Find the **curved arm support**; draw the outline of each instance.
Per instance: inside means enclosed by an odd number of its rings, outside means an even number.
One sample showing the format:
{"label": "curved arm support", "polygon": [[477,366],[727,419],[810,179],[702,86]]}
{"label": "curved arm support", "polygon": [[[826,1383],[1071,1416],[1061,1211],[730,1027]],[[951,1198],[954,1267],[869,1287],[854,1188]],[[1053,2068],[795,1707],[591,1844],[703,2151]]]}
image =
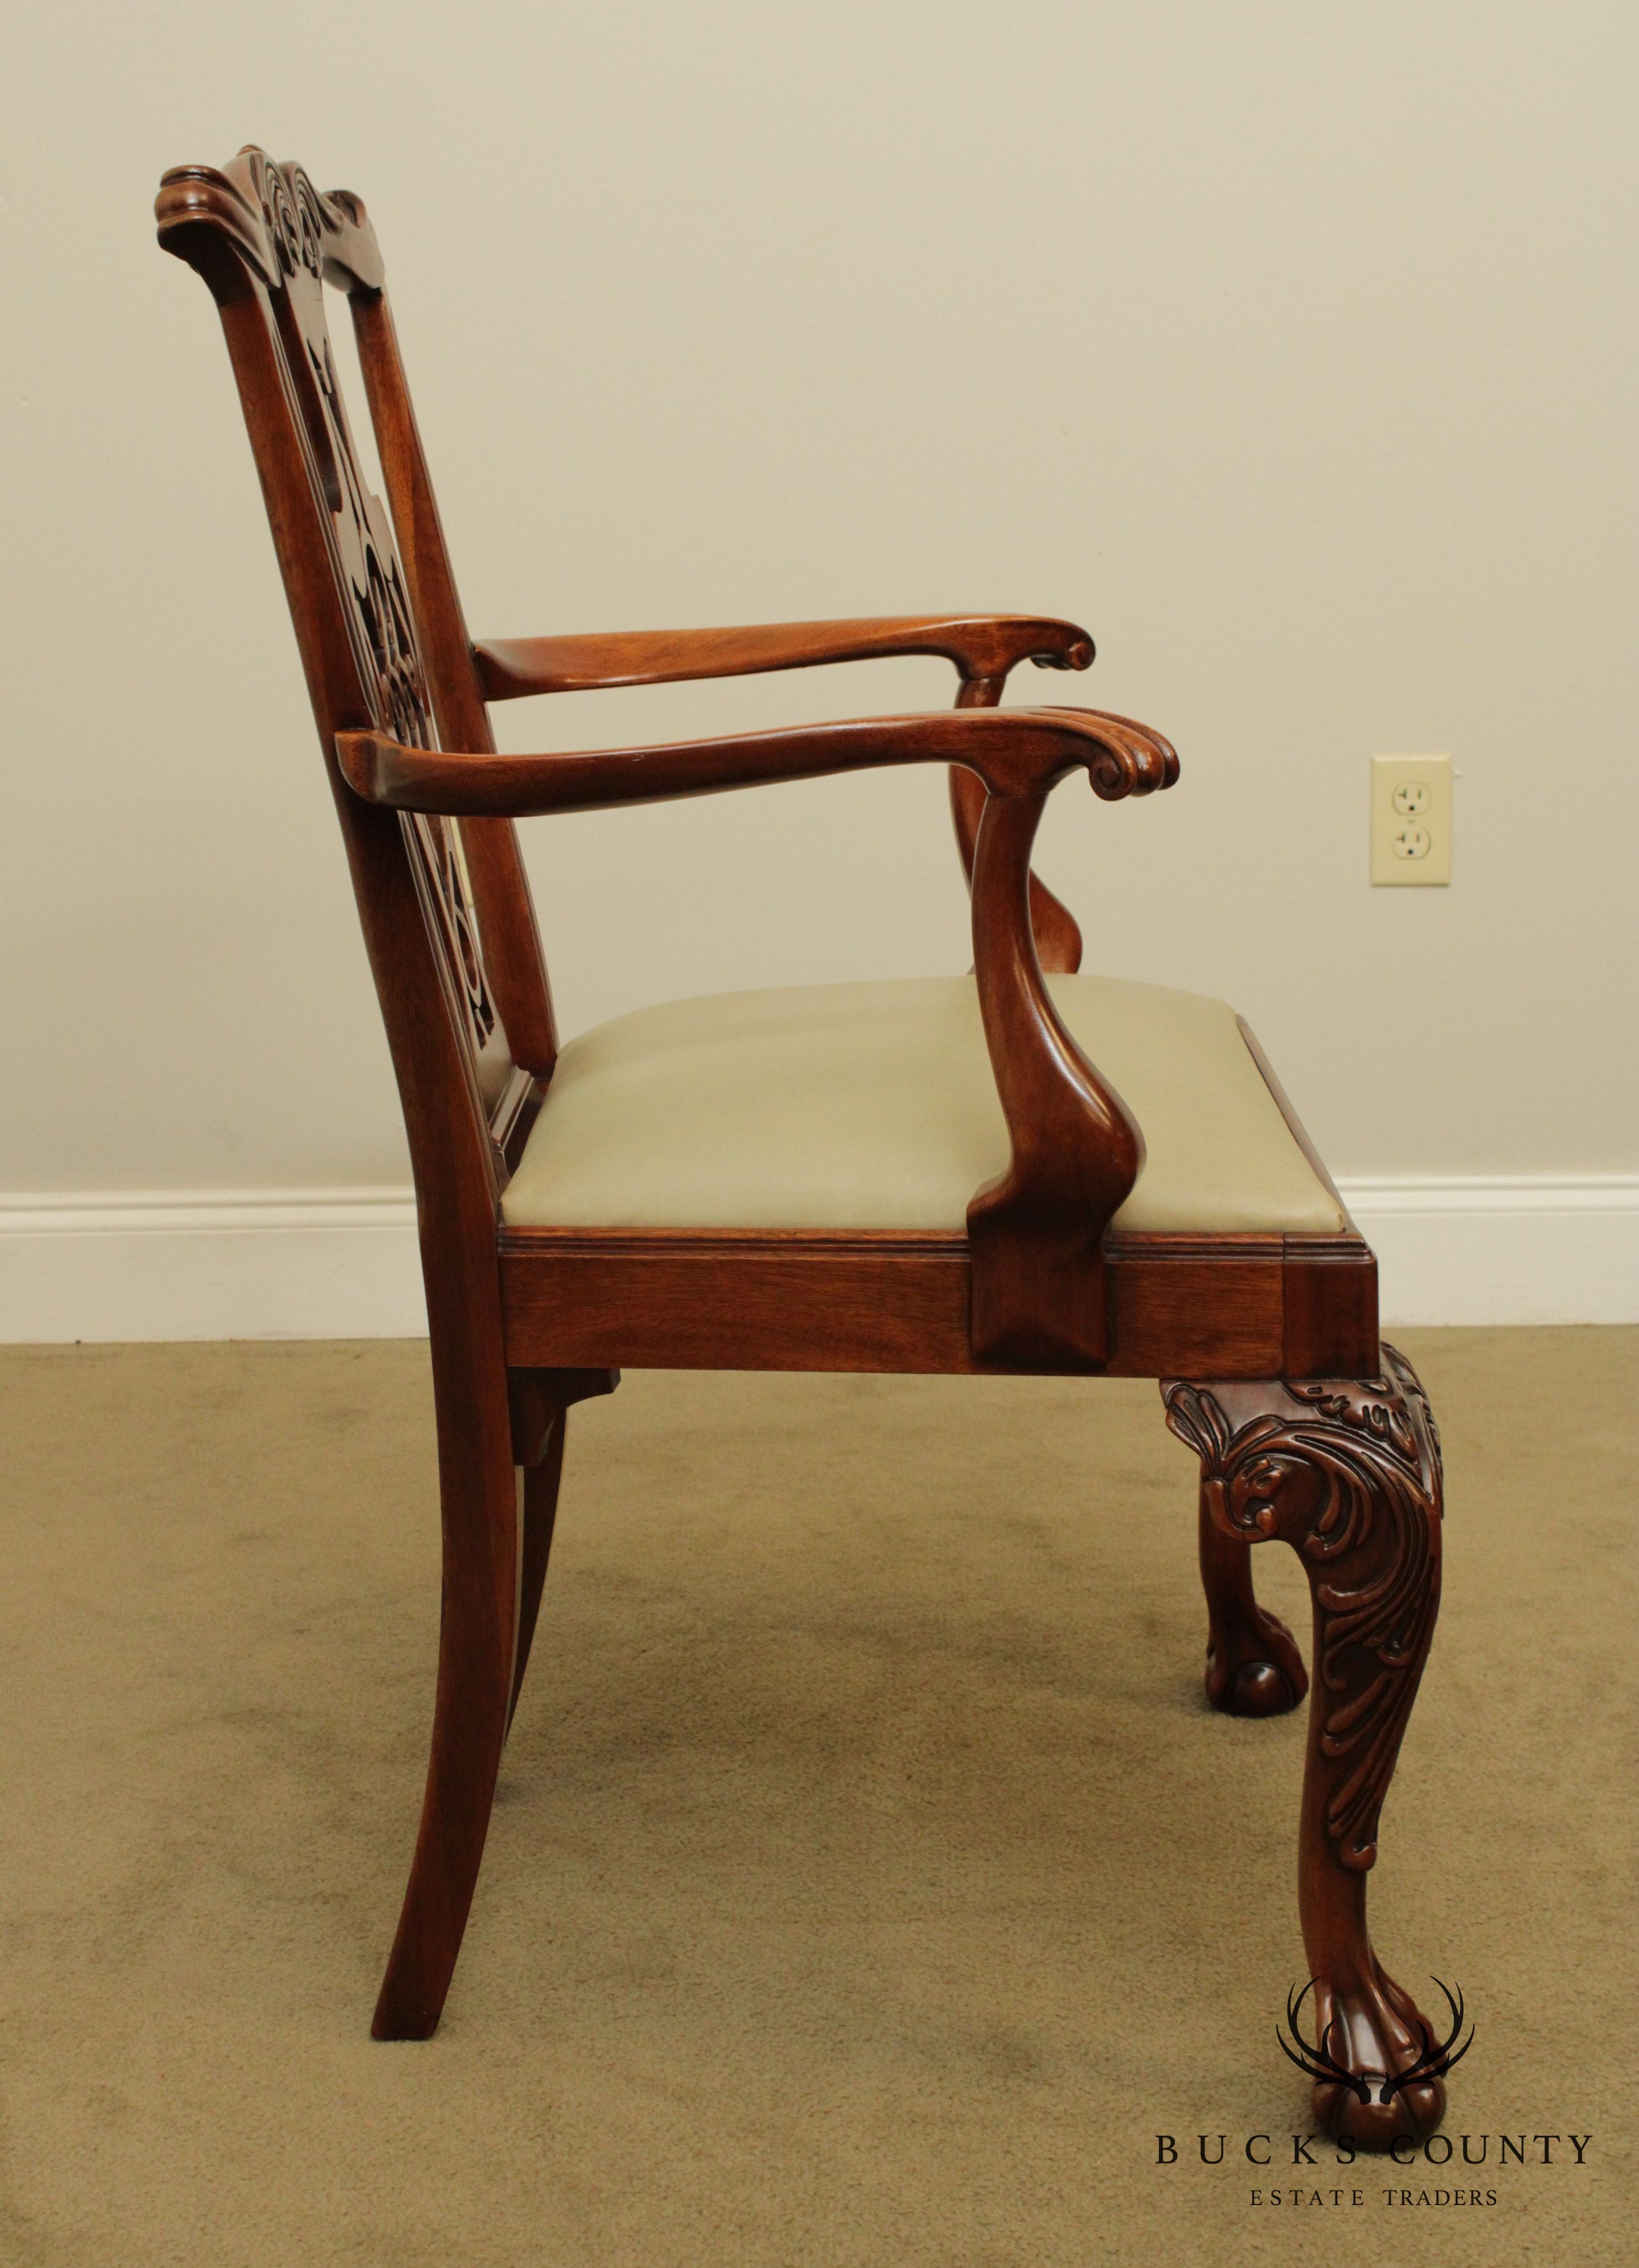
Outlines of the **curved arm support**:
{"label": "curved arm support", "polygon": [[1075,769],[1085,768],[1100,799],[1111,801],[1168,786],[1178,776],[1178,760],[1168,741],[1148,728],[1088,710],[967,710],[850,721],[703,740],[611,750],[535,755],[439,752],[410,746],[374,731],[347,731],[335,738],[338,764],[350,787],[366,802],[448,817],[517,817],[670,799],[902,763],[929,762],[959,764],[976,773],[993,794],[1013,795],[1047,790]]}
{"label": "curved arm support", "polygon": [[975,849],[972,891],[975,964],[987,1045],[1012,1149],[1008,1172],[977,1194],[968,1211],[972,1291],[971,1339],[978,1358],[1009,1366],[1083,1370],[1101,1366],[1109,1347],[1102,1248],[1106,1226],[1135,1180],[1143,1159],[1142,1138],[1126,1107],[1073,1041],[1047,994],[1031,922],[1030,855],[1047,793],[1074,770],[1086,769],[1095,794],[1110,802],[1172,784],[1178,760],[1166,740],[1133,722],[1084,710],[971,708],[652,747],[547,755],[444,753],[410,747],[369,730],[336,734],[338,767],[352,791],[372,804],[448,816],[519,816],[667,799],[903,762],[953,762],[977,775],[988,794]]}
{"label": "curved arm support", "polygon": [[[1074,973],[1081,968],[1083,944],[1078,925],[1067,909],[1033,873],[1030,883],[1032,928],[1042,968],[1057,973]],[[949,778],[953,822],[965,875],[971,889],[975,847],[986,803],[986,789],[977,776],[960,767],[952,767]],[[999,703],[1007,680],[1004,674],[980,678],[964,677],[958,694],[956,708],[995,707]]]}
{"label": "curved arm support", "polygon": [[1002,674],[1027,658],[1044,668],[1083,669],[1095,654],[1089,634],[1074,623],[1024,615],[897,617],[668,631],[597,634],[480,642],[472,649],[484,695],[491,702],[561,691],[597,689],[744,674],[901,655],[936,655],[951,660],[967,679]]}
{"label": "curved arm support", "polygon": [[1135,1182],[1145,1156],[1141,1132],[1126,1106],[1076,1044],[1058,1014],[1045,986],[1032,922],[1030,857],[1047,796],[1041,791],[1016,795],[991,792],[979,825],[971,880],[975,964],[986,1042],[1013,1151],[1008,1172],[975,1194],[967,1215],[971,1270],[971,1338],[977,1358],[1015,1366],[1082,1369],[1099,1366],[1108,1357],[1108,1325],[1102,1246],[1106,1226]]}

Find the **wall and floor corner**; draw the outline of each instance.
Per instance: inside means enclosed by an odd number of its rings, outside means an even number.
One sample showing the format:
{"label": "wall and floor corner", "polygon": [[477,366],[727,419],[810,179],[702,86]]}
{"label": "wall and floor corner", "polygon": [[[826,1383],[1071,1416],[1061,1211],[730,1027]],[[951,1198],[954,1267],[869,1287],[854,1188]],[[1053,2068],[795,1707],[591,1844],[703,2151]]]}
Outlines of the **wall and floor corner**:
{"label": "wall and floor corner", "polygon": [[[405,28],[386,4],[283,9],[278,38],[189,0],[134,12],[101,0],[9,21],[6,490],[9,806],[0,903],[7,1103],[0,1125],[0,1336],[33,1339],[413,1332],[420,1300],[395,1101],[221,340],[195,282],[154,250],[148,207],[161,167],[255,139],[365,195],[377,220],[469,616],[480,634],[804,617],[957,605],[1040,608],[1089,622],[1102,656],[1074,696],[1154,720],[1180,746],[1185,777],[1173,796],[1115,811],[1061,792],[1043,835],[1043,871],[1082,919],[1089,967],[1224,994],[1250,1018],[1384,1260],[1385,1313],[1409,1322],[1618,1321],[1639,1312],[1639,1161],[1628,902],[1638,793],[1628,642],[1635,600],[1630,11],[1609,0],[1526,6],[1093,4],[950,5],[531,9],[481,0],[449,26]],[[534,828],[528,846],[565,1029],[684,992],[966,966],[966,914],[938,782],[899,773]],[[948,672],[909,662],[734,685],[584,697],[501,712],[511,746],[571,746],[947,703]],[[1367,887],[1368,758],[1438,748],[1457,760],[1454,883],[1426,893]]]}

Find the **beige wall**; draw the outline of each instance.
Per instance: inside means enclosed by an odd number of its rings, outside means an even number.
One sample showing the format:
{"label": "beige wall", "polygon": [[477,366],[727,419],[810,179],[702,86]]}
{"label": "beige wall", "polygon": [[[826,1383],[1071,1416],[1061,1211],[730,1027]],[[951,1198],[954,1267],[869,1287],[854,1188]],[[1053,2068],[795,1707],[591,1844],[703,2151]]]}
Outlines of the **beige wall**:
{"label": "beige wall", "polygon": [[[1632,11],[1620,4],[1029,0],[468,4],[440,15],[347,0],[263,9],[67,3],[5,34],[7,720],[11,744],[0,906],[7,962],[0,1189],[390,1182],[405,1172],[394,1095],[223,347],[205,292],[153,247],[149,204],[161,167],[257,140],[365,195],[378,222],[472,623],[491,633],[993,606],[1067,612],[1094,628],[1102,659],[1076,696],[1152,718],[1178,740],[1185,778],[1170,798],[1109,809],[1069,786],[1051,813],[1041,863],[1083,920],[1091,966],[1224,992],[1256,1023],[1336,1169],[1351,1174],[1613,1171],[1635,1165],[1630,874],[1635,863]],[[965,915],[937,779],[907,772],[534,827],[529,854],[565,1025],[701,988],[964,967]],[[513,746],[560,745],[946,702],[942,666],[909,664],[503,711]],[[1450,892],[1370,892],[1365,882],[1369,754],[1451,748],[1457,759],[1456,880]],[[1026,671],[1015,697],[1066,690]]]}

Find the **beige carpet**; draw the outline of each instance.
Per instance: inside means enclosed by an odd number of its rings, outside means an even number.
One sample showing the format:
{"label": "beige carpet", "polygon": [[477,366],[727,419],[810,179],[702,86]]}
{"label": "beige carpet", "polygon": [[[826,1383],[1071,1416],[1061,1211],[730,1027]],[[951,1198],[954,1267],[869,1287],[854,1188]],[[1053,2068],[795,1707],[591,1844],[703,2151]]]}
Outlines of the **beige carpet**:
{"label": "beige carpet", "polygon": [[[1483,2169],[1291,2169],[1308,2090],[1274,2050],[1274,2017],[1301,1964],[1292,1887],[1301,1719],[1234,1724],[1201,1704],[1192,1461],[1165,1433],[1150,1385],[641,1375],[573,1416],[557,1557],[468,1943],[439,2036],[418,2047],[373,2047],[365,2031],[418,1804],[436,1613],[435,1507],[424,1351],[411,1344],[12,1351],[1,1359],[5,1738],[0,1997],[0,2257],[36,2268],[439,2264],[815,2264],[1564,2263],[1631,2262],[1634,2018],[1635,1333],[1406,1333],[1446,1431],[1449,1493],[1447,1607],[1388,1811],[1374,1895],[1379,1948],[1415,1984],[1434,1970],[1466,1989],[1479,2040],[1452,2080],[1451,2133],[1492,2136]],[[1582,2168],[1569,2143],[1498,2174],[1496,2136],[1592,2133]],[[1266,1597],[1303,1614],[1296,1563],[1277,1546],[1258,1553]],[[1488,2187],[1495,2205],[1385,2203],[1387,2187],[1414,2198]],[[1256,2173],[1242,2143],[1272,2132],[1277,2163]],[[1224,2165],[1202,2167],[1195,2134],[1229,2137]],[[1180,2137],[1179,2162],[1156,2166],[1156,2132]]]}

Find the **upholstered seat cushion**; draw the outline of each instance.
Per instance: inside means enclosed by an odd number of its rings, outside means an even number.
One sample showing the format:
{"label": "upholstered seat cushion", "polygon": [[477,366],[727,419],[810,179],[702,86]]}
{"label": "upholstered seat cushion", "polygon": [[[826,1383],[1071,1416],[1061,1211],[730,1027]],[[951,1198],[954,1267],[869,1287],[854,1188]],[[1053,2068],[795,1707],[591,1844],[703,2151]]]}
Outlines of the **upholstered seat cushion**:
{"label": "upholstered seat cushion", "polygon": [[[694,998],[642,1010],[597,1027],[566,1044],[502,1208],[509,1226],[962,1231],[972,1195],[1007,1167],[1010,1146],[993,1079],[973,978],[958,976],[747,991]],[[1216,1000],[1147,983],[1079,975],[1049,979],[1059,1012],[1143,1127],[1148,1160],[1115,1225],[1127,1230],[1336,1232],[1343,1224],[1334,1198],[1303,1154],[1243,1040],[1233,1009]]]}

